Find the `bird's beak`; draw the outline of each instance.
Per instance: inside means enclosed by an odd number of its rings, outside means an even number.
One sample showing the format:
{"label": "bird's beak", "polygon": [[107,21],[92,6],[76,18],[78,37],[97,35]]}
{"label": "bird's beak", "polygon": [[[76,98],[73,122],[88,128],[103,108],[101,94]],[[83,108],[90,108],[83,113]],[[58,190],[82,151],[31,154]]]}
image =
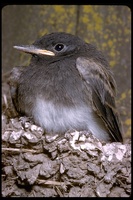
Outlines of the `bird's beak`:
{"label": "bird's beak", "polygon": [[35,54],[47,55],[51,56],[55,56],[55,54],[51,51],[46,50],[44,49],[40,49],[36,47],[33,45],[27,45],[23,46],[12,46],[16,49],[22,51],[26,53]]}

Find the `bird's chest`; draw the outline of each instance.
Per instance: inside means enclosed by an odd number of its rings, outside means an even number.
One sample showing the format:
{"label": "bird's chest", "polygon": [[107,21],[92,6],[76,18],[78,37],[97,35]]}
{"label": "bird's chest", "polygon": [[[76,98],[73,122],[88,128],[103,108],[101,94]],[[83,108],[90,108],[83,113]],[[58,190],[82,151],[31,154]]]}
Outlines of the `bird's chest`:
{"label": "bird's chest", "polygon": [[67,102],[72,103],[74,99],[77,100],[75,99],[81,98],[81,96],[84,90],[84,86],[80,77],[76,69],[76,67],[65,65],[57,65],[53,66],[47,67],[45,69],[41,67],[36,70],[37,71],[32,71],[32,73],[28,79],[27,81],[30,83],[27,83],[26,87],[29,87],[33,94],[37,97],[43,98],[47,101],[52,101],[55,103],[62,103],[66,104],[69,103]]}
{"label": "bird's chest", "polygon": [[85,89],[81,79],[78,73],[72,70],[71,71],[67,70],[63,71],[64,70],[60,70],[55,72],[55,74],[51,73],[51,79],[50,76],[44,76],[45,85],[42,89],[40,93],[36,96],[34,104],[34,108],[32,112],[32,114],[36,122],[45,129],[46,132],[62,133],[70,129],[74,129],[83,130],[87,128],[88,118],[88,117],[92,111],[91,107],[88,104],[88,99],[86,95]]}
{"label": "bird's chest", "polygon": [[74,129],[81,130],[87,129],[87,125],[89,116],[91,117],[90,113],[92,112],[92,109],[83,104],[84,105],[74,106],[56,105],[51,101],[47,101],[43,99],[37,98],[36,100],[36,104],[32,112],[32,115],[36,123],[38,123],[46,132],[51,133],[62,133],[70,129]]}

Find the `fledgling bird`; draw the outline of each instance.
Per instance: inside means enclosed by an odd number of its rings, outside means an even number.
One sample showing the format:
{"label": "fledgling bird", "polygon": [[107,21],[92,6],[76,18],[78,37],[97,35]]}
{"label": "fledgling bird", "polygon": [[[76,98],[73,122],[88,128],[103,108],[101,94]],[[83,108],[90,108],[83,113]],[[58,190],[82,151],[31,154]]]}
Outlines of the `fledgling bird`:
{"label": "fledgling bird", "polygon": [[14,68],[12,72],[10,84],[11,94],[14,105],[16,109],[19,113],[33,118],[35,122],[43,128],[46,133],[55,133],[62,134],[69,130],[87,130],[89,131],[98,138],[107,142],[110,141],[123,141],[121,124],[116,110],[115,99],[116,87],[115,82],[106,59],[102,53],[94,46],[85,42],[77,36],[61,32],[56,32],[44,36],[37,40],[32,45],[26,46],[15,46],[13,47],[19,50],[31,54],[32,56],[29,66],[26,67]]}

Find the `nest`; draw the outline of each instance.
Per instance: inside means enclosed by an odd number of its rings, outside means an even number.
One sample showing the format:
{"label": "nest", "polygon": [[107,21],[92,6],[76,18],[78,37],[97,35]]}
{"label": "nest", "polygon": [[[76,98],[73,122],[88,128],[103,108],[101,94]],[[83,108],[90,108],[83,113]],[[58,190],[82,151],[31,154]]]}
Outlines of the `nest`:
{"label": "nest", "polygon": [[81,131],[79,132],[75,130],[71,132],[67,132],[63,135],[55,135],[51,136],[45,135],[41,127],[36,126],[29,118],[12,115],[15,113],[11,107],[11,99],[7,84],[3,83],[3,97],[2,128],[2,196],[5,197],[129,197],[131,193],[131,146],[130,142],[123,144],[117,142],[109,143],[102,142],[97,139],[87,131]]}

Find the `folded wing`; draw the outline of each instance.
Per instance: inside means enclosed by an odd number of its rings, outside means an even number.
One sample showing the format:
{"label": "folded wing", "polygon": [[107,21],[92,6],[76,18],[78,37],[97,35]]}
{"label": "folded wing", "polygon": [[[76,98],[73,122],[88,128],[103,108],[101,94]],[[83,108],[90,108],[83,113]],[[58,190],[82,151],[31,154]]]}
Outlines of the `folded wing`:
{"label": "folded wing", "polygon": [[98,116],[102,119],[105,125],[109,131],[112,141],[117,141],[121,142],[123,141],[122,136],[122,129],[121,124],[119,120],[118,114],[116,110],[115,103],[115,82],[109,69],[104,66],[100,63],[92,59],[88,59],[81,57],[79,57],[76,62],[76,66],[79,72],[81,77],[84,81],[86,88],[91,88],[92,92],[92,100],[94,112],[96,112]]}

